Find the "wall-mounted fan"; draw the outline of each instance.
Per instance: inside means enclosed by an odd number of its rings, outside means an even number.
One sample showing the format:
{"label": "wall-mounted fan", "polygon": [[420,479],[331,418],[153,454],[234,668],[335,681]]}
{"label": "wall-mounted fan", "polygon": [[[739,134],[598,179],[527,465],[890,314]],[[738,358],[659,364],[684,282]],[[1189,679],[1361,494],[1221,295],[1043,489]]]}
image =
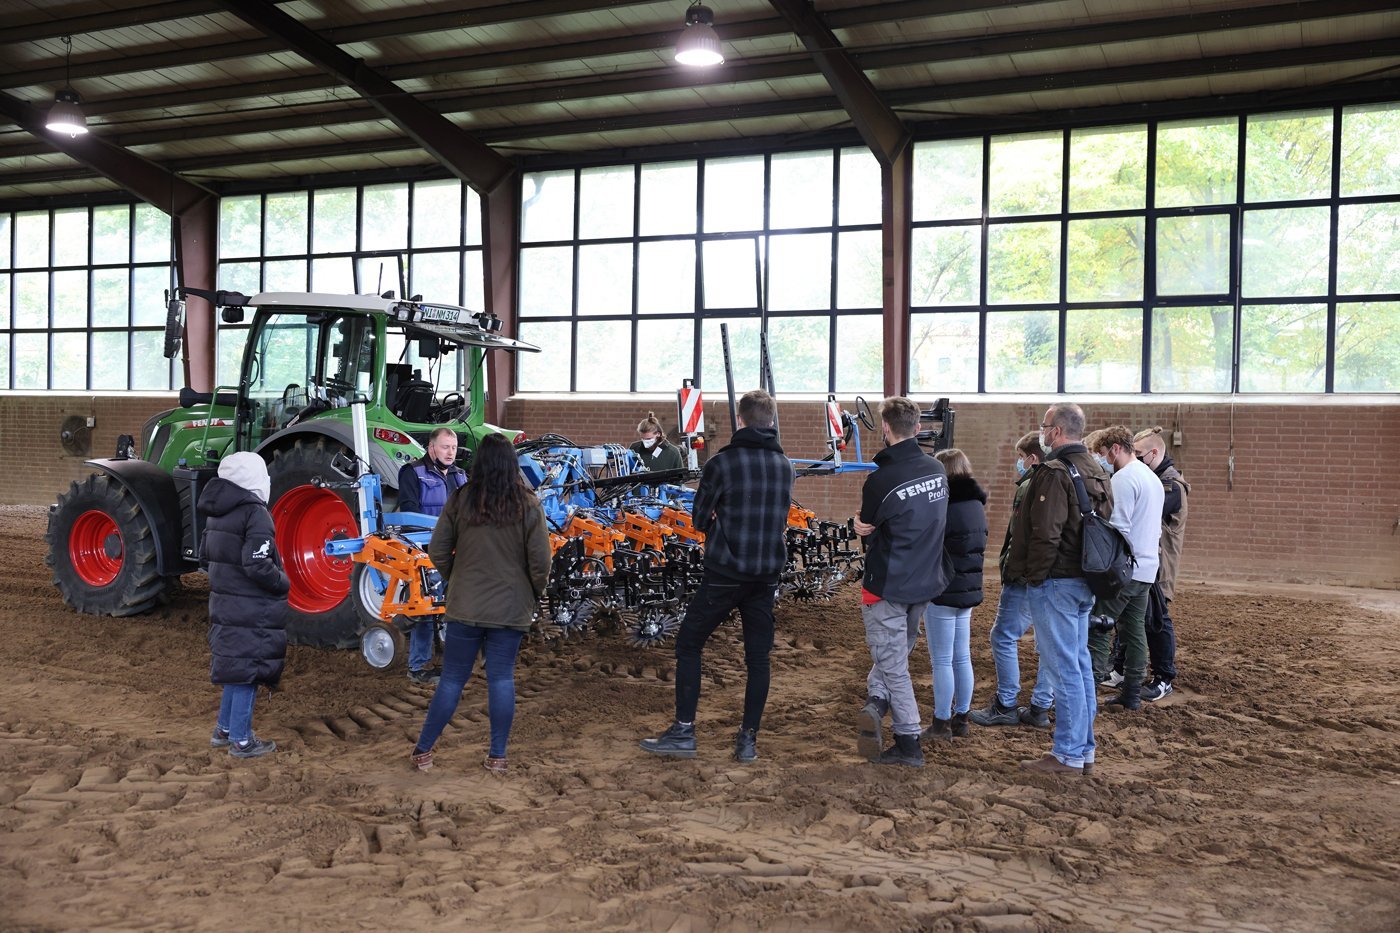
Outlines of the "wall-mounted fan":
{"label": "wall-mounted fan", "polygon": [[65,452],[72,456],[85,458],[91,455],[91,439],[92,429],[87,416],[79,415],[70,415],[63,420],[60,430],[60,442]]}

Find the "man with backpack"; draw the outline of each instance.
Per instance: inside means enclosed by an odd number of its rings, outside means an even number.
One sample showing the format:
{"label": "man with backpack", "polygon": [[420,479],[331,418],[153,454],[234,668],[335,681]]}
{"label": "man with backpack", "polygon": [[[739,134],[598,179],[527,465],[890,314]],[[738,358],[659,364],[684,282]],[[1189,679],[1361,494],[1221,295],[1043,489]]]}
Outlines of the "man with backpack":
{"label": "man with backpack", "polygon": [[1094,512],[1107,520],[1113,513],[1113,498],[1109,478],[1082,443],[1086,417],[1078,404],[1061,403],[1050,406],[1041,422],[1039,442],[1046,459],[1030,478],[1021,507],[1016,513],[1004,579],[1025,585],[1038,647],[1052,681],[1056,710],[1051,752],[1041,758],[1020,763],[1026,770],[1055,774],[1082,774],[1091,770],[1095,759],[1093,720],[1096,713],[1095,683],[1088,647],[1088,619],[1095,600],[1082,568],[1082,519],[1070,466],[1074,467],[1082,479]]}

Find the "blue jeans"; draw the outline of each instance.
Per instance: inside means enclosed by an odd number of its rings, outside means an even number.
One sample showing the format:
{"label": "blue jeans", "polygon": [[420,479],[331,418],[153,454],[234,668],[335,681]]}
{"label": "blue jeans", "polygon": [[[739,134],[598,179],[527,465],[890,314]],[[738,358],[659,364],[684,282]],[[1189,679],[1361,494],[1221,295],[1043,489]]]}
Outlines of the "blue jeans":
{"label": "blue jeans", "polygon": [[433,643],[434,635],[437,625],[436,620],[430,617],[419,621],[410,629],[408,652],[408,667],[410,671],[420,671],[431,667],[433,655]]}
{"label": "blue jeans", "polygon": [[1051,753],[1063,764],[1078,767],[1095,761],[1093,725],[1097,707],[1095,682],[1088,646],[1088,619],[1095,600],[1087,582],[1081,578],[1049,578],[1042,585],[1026,587],[1030,610],[1040,653],[1054,690],[1056,713]]}
{"label": "blue jeans", "polygon": [[[1016,708],[1020,689],[1018,642],[1031,627],[1031,617],[1027,603],[1026,587],[1022,585],[1003,584],[994,623],[990,631],[990,643],[997,674],[996,701],[1004,708]],[[1031,694],[1031,704],[1047,710],[1053,705],[1054,695],[1042,653],[1039,663],[1036,682]]]}
{"label": "blue jeans", "polygon": [[970,628],[971,608],[960,609],[929,604],[925,612],[925,623],[931,660],[935,720],[949,720],[952,713],[966,714],[969,709],[974,685],[972,664],[970,654]]}
{"label": "blue jeans", "polygon": [[504,757],[513,720],[515,704],[514,676],[516,660],[525,633],[516,629],[488,628],[450,620],[446,624],[443,671],[430,703],[416,749],[420,753],[431,750],[455,711],[478,658],[483,655],[488,687],[487,694],[490,729],[490,756]]}
{"label": "blue jeans", "polygon": [[249,742],[252,737],[252,716],[256,693],[256,685],[252,684],[224,684],[217,724],[218,730],[227,733],[231,741],[241,744]]}

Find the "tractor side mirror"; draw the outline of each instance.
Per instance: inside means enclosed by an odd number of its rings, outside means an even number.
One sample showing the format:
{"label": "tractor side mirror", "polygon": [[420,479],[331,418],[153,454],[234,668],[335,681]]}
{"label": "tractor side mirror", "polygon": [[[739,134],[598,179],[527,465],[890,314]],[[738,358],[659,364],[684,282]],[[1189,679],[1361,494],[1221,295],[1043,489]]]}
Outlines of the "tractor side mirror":
{"label": "tractor side mirror", "polygon": [[221,320],[227,324],[238,324],[244,322],[244,309],[241,307],[224,307],[221,312]]}

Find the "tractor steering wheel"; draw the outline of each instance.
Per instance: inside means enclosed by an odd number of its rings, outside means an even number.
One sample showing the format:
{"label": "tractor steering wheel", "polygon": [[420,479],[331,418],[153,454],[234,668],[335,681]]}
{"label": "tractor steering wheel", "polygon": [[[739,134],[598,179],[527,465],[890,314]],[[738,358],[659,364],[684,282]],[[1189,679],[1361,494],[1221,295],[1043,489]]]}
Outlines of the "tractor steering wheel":
{"label": "tractor steering wheel", "polygon": [[865,428],[870,431],[874,431],[876,428],[871,410],[869,406],[863,397],[857,395],[856,400],[856,410],[858,419]]}
{"label": "tractor steering wheel", "polygon": [[463,412],[467,403],[464,395],[459,392],[451,392],[441,398],[440,402],[435,406],[432,417],[434,422],[444,422],[456,418]]}

